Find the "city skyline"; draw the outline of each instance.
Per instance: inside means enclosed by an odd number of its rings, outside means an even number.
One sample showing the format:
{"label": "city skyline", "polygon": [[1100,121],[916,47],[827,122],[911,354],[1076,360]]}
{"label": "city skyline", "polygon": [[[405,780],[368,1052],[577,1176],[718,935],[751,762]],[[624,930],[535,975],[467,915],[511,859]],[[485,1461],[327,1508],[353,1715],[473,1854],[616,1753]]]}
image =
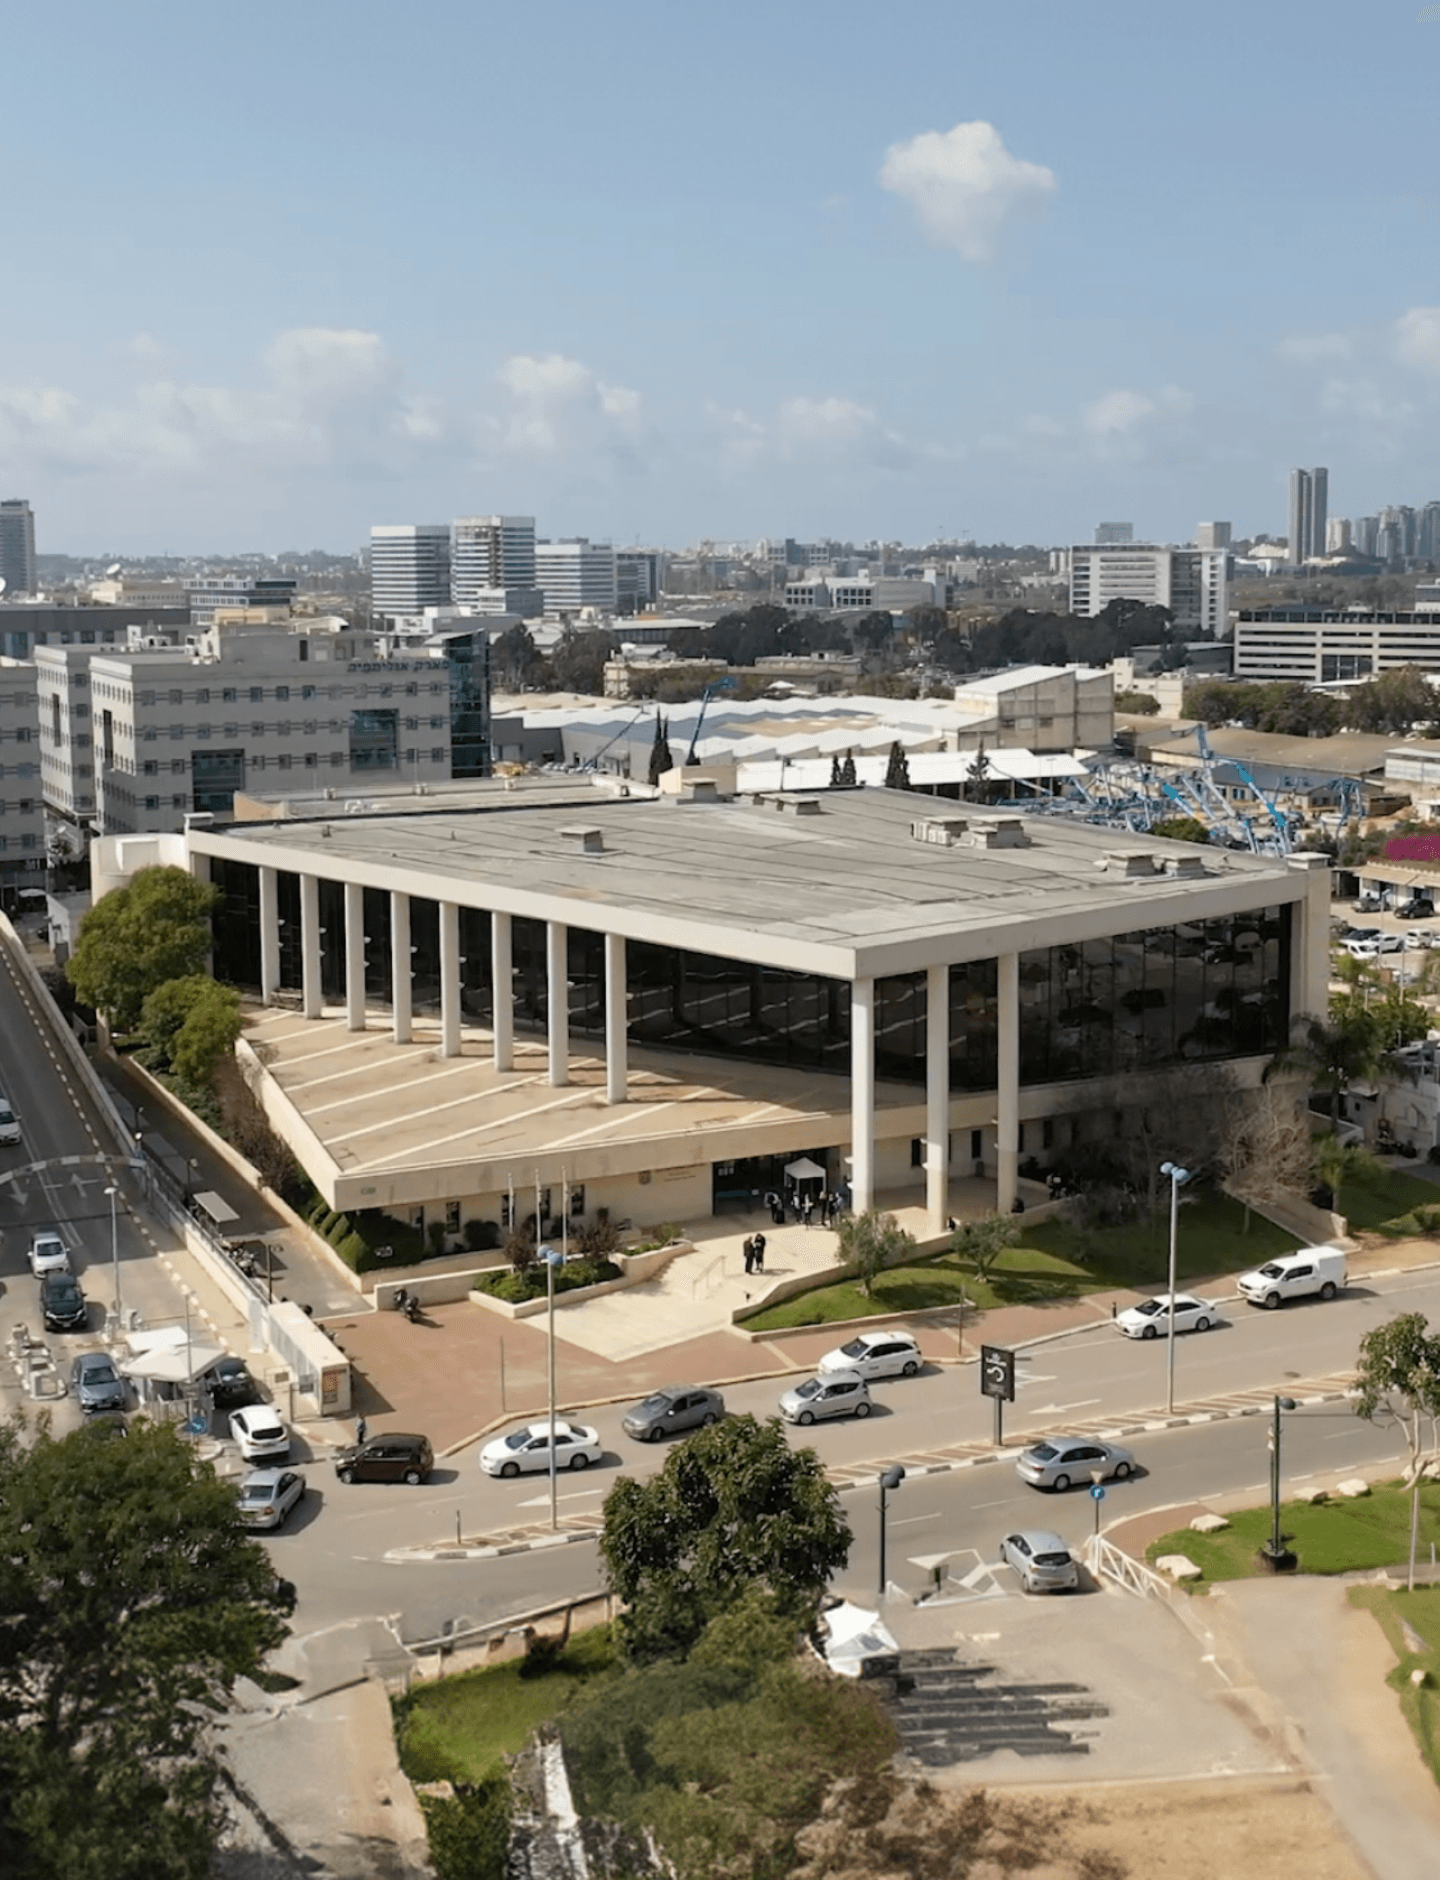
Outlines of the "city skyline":
{"label": "city skyline", "polygon": [[[121,17],[91,0],[62,0],[12,21],[7,53],[32,79],[12,90],[1,135],[13,175],[24,174],[25,259],[0,318],[0,491],[30,499],[41,553],[271,552],[298,542],[359,549],[375,522],[481,514],[536,514],[545,535],[666,545],[774,534],[1060,543],[1085,540],[1101,515],[1133,517],[1137,540],[1185,542],[1202,516],[1233,516],[1239,535],[1284,535],[1290,467],[1328,464],[1331,513],[1362,515],[1429,484],[1425,440],[1440,407],[1440,283],[1421,239],[1434,189],[1421,143],[1440,27],[1399,8],[1366,24],[1368,55],[1388,73],[1384,111],[1362,94],[1332,47],[1354,22],[1333,0],[1166,16],[1121,0],[1096,20],[1068,9],[1027,16],[996,4],[900,3],[877,50],[870,9],[797,5],[777,16],[741,0],[718,21],[630,0],[601,16],[575,3],[516,18],[434,0],[423,35],[395,36],[374,0],[320,0],[298,17],[261,6],[223,29],[168,0],[145,0]],[[1316,134],[1346,122],[1345,169],[1316,188]],[[100,74],[79,114],[64,104],[78,45]]]}

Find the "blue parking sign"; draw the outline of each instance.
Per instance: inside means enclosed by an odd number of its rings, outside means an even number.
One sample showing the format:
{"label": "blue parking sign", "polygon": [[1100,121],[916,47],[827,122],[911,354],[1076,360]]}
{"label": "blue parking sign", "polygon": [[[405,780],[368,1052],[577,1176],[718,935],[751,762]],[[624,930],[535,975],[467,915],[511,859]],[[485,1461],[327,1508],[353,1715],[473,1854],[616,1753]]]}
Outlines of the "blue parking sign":
{"label": "blue parking sign", "polygon": [[1092,1485],[1089,1492],[1091,1499],[1098,1503],[1104,1499],[1106,1495],[1106,1490],[1103,1485],[1098,1483]]}

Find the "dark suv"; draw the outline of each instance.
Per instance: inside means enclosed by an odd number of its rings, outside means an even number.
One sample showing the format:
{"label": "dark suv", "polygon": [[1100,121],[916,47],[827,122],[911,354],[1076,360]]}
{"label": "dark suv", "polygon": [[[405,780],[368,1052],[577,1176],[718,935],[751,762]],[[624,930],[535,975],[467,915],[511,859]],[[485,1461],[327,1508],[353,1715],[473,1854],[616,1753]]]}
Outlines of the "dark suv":
{"label": "dark suv", "polygon": [[40,1284],[40,1303],[45,1329],[49,1331],[67,1331],[86,1330],[88,1322],[88,1306],[77,1280],[70,1272],[52,1271],[44,1275]]}
{"label": "dark suv", "polygon": [[429,1440],[423,1435],[398,1433],[370,1436],[366,1442],[340,1451],[335,1458],[336,1474],[340,1481],[347,1484],[356,1481],[401,1481],[416,1486],[427,1479],[433,1467],[433,1452]]}

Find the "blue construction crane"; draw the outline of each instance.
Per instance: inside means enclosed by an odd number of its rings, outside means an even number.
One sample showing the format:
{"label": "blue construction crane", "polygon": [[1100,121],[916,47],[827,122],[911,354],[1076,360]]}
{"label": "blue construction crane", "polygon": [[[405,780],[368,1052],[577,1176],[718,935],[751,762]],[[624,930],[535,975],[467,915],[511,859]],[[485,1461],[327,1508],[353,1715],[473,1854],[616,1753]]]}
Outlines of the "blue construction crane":
{"label": "blue construction crane", "polygon": [[697,747],[707,708],[712,694],[718,691],[733,690],[737,682],[733,675],[725,675],[708,684],[703,691],[698,715],[685,760],[686,767],[698,765]]}

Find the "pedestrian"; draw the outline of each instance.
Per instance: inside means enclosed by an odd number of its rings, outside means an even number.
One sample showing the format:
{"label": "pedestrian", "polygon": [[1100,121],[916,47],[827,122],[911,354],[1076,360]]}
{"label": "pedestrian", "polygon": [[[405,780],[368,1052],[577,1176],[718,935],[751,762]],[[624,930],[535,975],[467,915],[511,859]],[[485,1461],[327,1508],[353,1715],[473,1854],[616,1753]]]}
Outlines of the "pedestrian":
{"label": "pedestrian", "polygon": [[763,1232],[754,1236],[752,1241],[754,1264],[753,1270],[758,1273],[764,1273],[764,1256],[766,1244],[766,1238]]}
{"label": "pedestrian", "polygon": [[362,1445],[367,1441],[368,1427],[367,1419],[362,1415],[357,1419],[356,1428],[356,1438],[357,1444]]}
{"label": "pedestrian", "polygon": [[802,1225],[807,1229],[811,1228],[813,1204],[808,1195],[802,1199],[800,1211]]}
{"label": "pedestrian", "polygon": [[747,1276],[753,1272],[754,1262],[754,1240],[748,1236],[743,1243],[744,1269]]}

